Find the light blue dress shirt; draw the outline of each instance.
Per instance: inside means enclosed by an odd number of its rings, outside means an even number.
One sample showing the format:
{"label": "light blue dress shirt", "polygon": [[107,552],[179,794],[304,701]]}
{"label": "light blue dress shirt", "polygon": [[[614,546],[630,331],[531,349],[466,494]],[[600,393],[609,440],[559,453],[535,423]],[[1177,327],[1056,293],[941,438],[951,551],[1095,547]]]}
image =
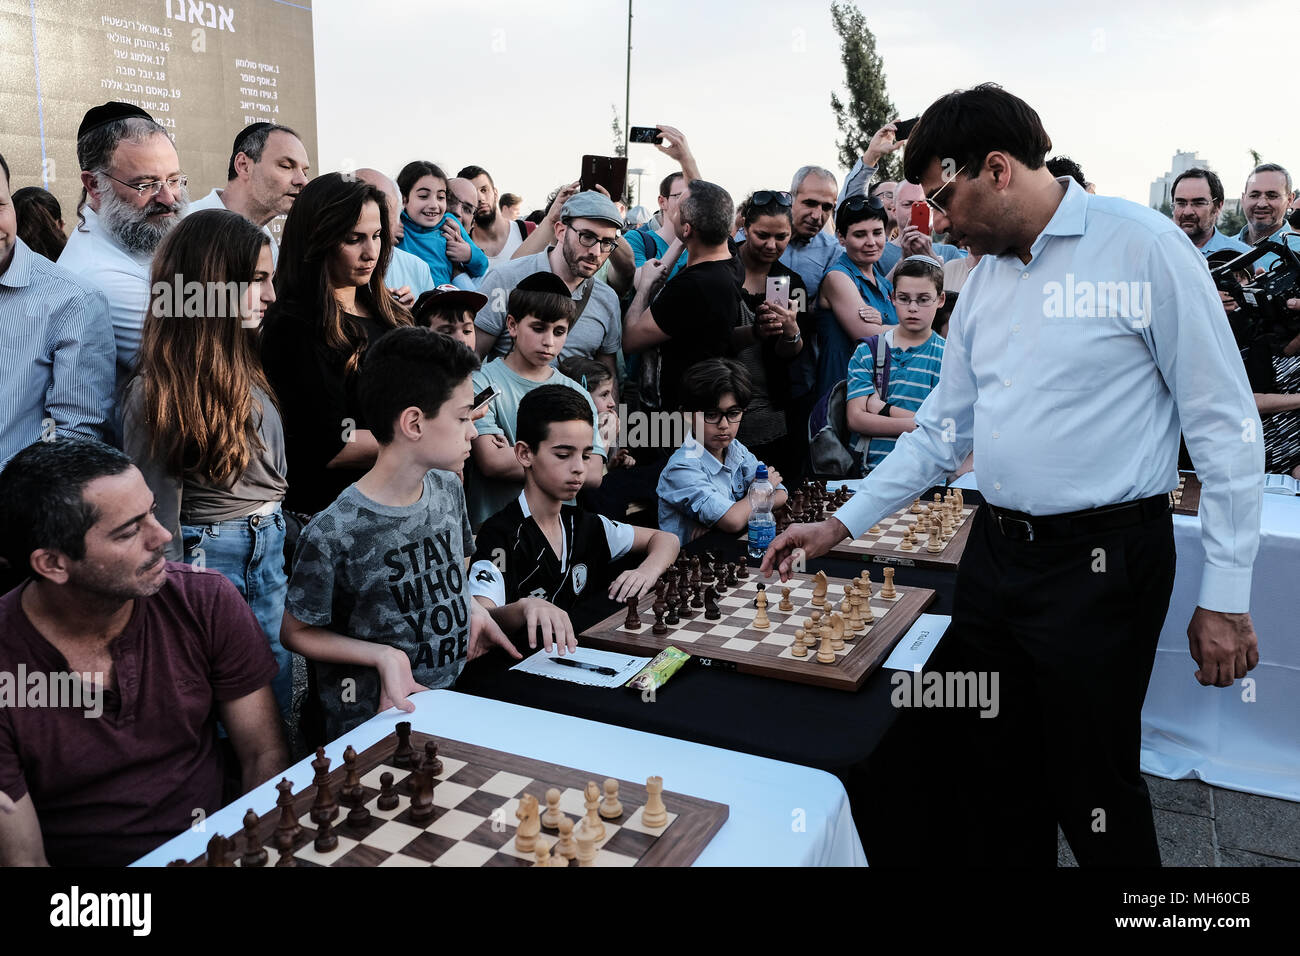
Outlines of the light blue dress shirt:
{"label": "light blue dress shirt", "polygon": [[384,281],[385,286],[392,289],[399,289],[407,285],[416,299],[424,292],[434,289],[435,285],[429,267],[423,259],[395,246],[391,250],[390,258]]}
{"label": "light blue dress shirt", "polygon": [[726,450],[725,461],[718,461],[692,434],[688,434],[682,446],[673,454],[661,473],[657,488],[659,529],[675,534],[683,545],[712,528],[732,506],[745,497],[761,463],[738,439],[733,439]]}
{"label": "light blue dress shirt", "polygon": [[1244,613],[1249,607],[1252,565],[1258,548],[1264,459],[1262,428],[1241,359],[1203,260],[1174,223],[1156,211],[1117,198],[1092,196],[1066,177],[1066,193],[1050,221],[1031,247],[1028,265],[1013,254],[984,257],[964,288],[951,320],[939,384],[916,413],[916,430],[901,436],[894,450],[835,517],[855,536],[955,470],[973,448],[983,496],[993,504],[1035,515],[1050,515],[1120,503],[1169,492],[1176,486],[1180,425],[1203,488],[1200,510],[1205,556],[1199,604],[1209,610]]}
{"label": "light blue dress shirt", "polygon": [[0,468],[25,447],[47,436],[47,419],[57,437],[78,436],[103,440],[109,437],[115,374],[116,349],[108,299],[95,285],[30,250],[21,239],[16,239],[11,261],[0,280]]}
{"label": "light blue dress shirt", "polygon": [[1250,246],[1240,240],[1227,235],[1216,228],[1208,241],[1198,250],[1207,257],[1215,252],[1227,249],[1241,253],[1250,251]]}

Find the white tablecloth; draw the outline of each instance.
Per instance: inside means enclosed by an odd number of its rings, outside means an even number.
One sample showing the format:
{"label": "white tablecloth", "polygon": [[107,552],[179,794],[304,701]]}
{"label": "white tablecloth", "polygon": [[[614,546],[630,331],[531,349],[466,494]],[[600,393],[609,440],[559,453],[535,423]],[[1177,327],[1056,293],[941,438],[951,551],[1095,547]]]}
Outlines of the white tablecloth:
{"label": "white tablecloth", "polygon": [[[1171,779],[1195,777],[1218,786],[1300,802],[1300,564],[1300,497],[1264,494],[1260,549],[1254,565],[1250,611],[1259,640],[1260,662],[1248,675],[1254,689],[1239,680],[1230,688],[1203,687],[1193,678],[1196,666],[1189,653],[1186,630],[1197,601],[1204,560],[1200,520],[1196,517],[1174,515],[1177,572],[1168,614],[1159,641],[1152,678],[1143,709],[1141,762],[1143,771]],[[977,488],[973,472],[953,483],[961,488]]]}
{"label": "white tablecloth", "polygon": [[[867,865],[850,810],[847,794],[837,777],[819,770],[506,703],[444,691],[429,691],[410,697],[418,709],[411,715],[388,711],[325,747],[336,768],[349,743],[359,752],[394,732],[396,722],[410,720],[415,730],[628,780],[640,781],[655,773],[663,777],[666,789],[728,804],[729,818],[694,864],[705,866],[836,866]],[[207,818],[205,832],[187,831],[137,861],[134,866],[161,866],[174,859],[199,857],[213,833],[232,834],[241,828],[243,815],[250,806],[264,814],[275,806],[277,777]],[[307,758],[284,773],[300,790],[314,776]]]}

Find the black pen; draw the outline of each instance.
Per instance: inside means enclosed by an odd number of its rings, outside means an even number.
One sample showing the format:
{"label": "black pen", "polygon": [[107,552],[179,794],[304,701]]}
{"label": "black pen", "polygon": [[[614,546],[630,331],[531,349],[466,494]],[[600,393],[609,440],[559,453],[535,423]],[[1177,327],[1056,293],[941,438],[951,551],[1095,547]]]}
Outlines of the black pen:
{"label": "black pen", "polygon": [[615,669],[603,666],[600,666],[563,657],[556,656],[549,659],[555,663],[564,665],[584,669],[607,676],[614,676],[618,673]]}

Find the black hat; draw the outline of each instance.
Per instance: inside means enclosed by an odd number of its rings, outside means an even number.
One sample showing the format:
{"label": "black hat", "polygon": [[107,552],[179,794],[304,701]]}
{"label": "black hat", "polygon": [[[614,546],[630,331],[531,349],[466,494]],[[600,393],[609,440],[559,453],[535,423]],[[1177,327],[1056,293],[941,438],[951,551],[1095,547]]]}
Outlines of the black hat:
{"label": "black hat", "polygon": [[449,284],[443,284],[420,295],[416,302],[412,311],[418,317],[435,309],[445,308],[466,310],[476,313],[484,307],[488,300],[486,295],[475,291],[465,290]]}
{"label": "black hat", "polygon": [[78,129],[77,138],[80,139],[88,133],[94,130],[119,120],[135,117],[153,121],[153,117],[141,108],[131,104],[115,101],[111,101],[102,105],[94,107],[86,112]]}
{"label": "black hat", "polygon": [[240,146],[247,137],[264,129],[275,127],[275,124],[266,122],[256,122],[246,127],[236,135],[232,148],[232,157],[240,152]]}
{"label": "black hat", "polygon": [[557,275],[549,271],[539,271],[524,278],[517,283],[516,288],[524,291],[550,293],[563,296],[567,298],[572,296],[570,289]]}

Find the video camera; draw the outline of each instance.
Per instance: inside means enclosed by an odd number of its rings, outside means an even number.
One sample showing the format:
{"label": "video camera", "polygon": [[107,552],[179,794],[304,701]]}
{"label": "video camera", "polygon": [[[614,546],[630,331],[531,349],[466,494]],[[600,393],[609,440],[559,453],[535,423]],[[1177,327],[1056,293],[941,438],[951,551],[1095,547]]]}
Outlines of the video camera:
{"label": "video camera", "polygon": [[[1231,297],[1239,308],[1227,317],[1240,349],[1264,349],[1275,355],[1280,354],[1283,347],[1300,334],[1300,311],[1287,309],[1287,299],[1300,299],[1300,257],[1295,249],[1283,242],[1268,239],[1261,242],[1245,253],[1238,255],[1226,250],[1209,255],[1211,275],[1217,289]],[[1255,275],[1254,262],[1271,253],[1279,257],[1267,271]]]}

